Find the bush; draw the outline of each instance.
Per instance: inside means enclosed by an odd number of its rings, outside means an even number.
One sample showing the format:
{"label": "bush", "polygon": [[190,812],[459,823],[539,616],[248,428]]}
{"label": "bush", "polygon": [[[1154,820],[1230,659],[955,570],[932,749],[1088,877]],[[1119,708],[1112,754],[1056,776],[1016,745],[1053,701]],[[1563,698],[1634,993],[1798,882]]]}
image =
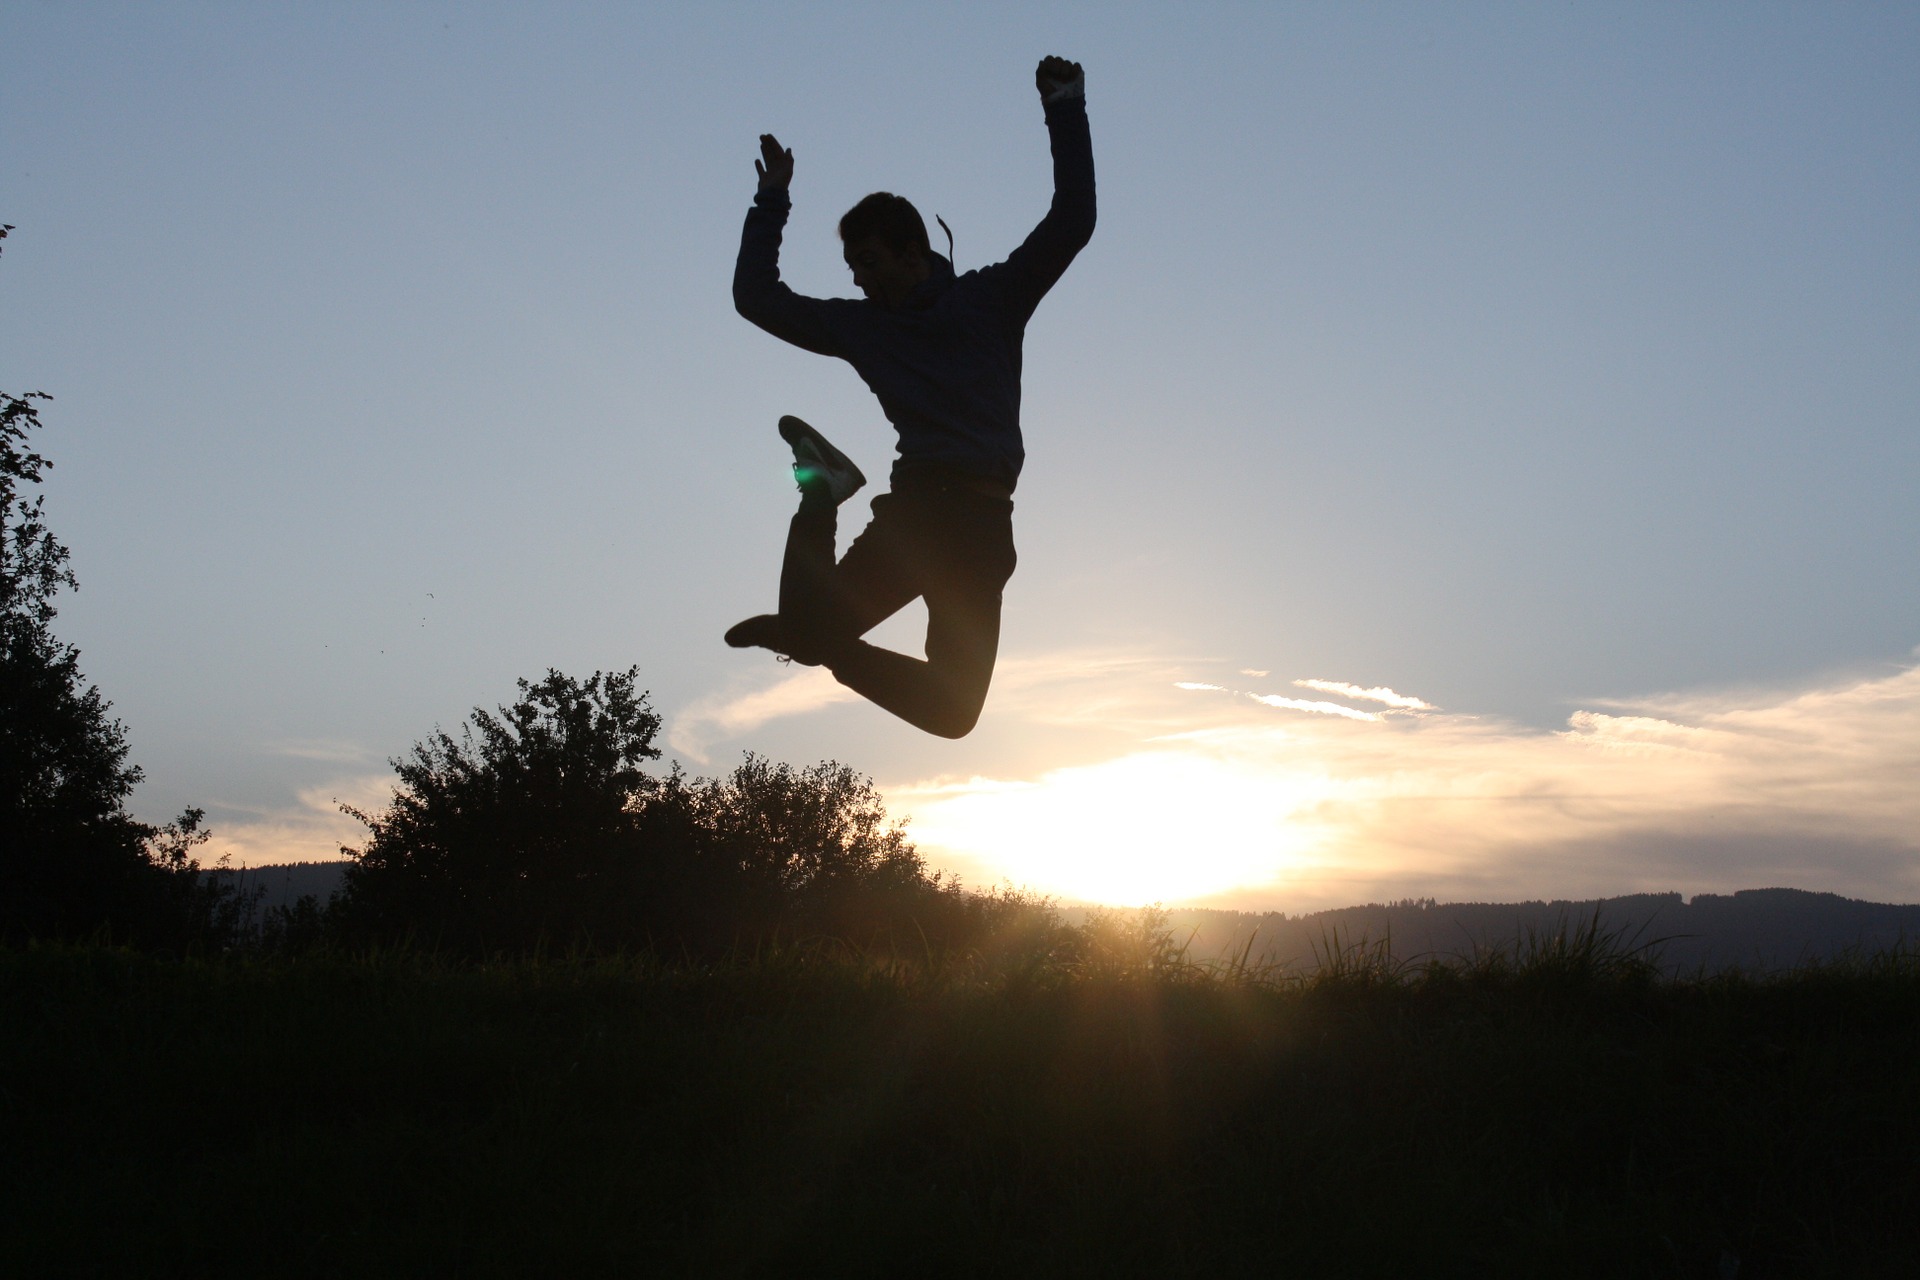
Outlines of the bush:
{"label": "bush", "polygon": [[347,871],[341,922],[354,932],[382,936],[414,933],[457,948],[512,949],[590,929],[601,904],[631,878],[640,849],[636,819],[640,803],[654,784],[638,765],[659,755],[651,743],[660,723],[629,672],[594,675],[583,684],[552,670],[537,686],[521,679],[519,700],[493,714],[476,707],[459,741],[440,731],[393,764],[400,778],[389,809],[374,816],[346,806],[373,834]]}
{"label": "bush", "polygon": [[521,680],[517,702],[492,712],[476,708],[458,740],[440,731],[394,763],[400,779],[389,809],[377,814],[346,810],[369,827],[371,840],[355,851],[331,925],[345,940],[407,939],[466,953],[521,952],[545,946],[592,950],[650,948],[706,955],[783,938],[831,937],[861,948],[948,944],[977,927],[981,914],[956,887],[929,876],[900,824],[890,824],[871,780],[834,761],[798,769],[751,754],[725,779],[689,778],[677,768],[658,778],[643,771],[660,724],[632,670],[578,680],[551,669],[537,685]]}

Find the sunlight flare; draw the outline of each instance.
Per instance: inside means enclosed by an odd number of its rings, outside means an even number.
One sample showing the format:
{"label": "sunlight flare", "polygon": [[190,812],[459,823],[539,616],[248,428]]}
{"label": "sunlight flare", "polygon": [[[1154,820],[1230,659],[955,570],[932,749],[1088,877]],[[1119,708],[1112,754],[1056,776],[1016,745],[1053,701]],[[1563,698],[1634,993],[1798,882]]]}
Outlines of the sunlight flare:
{"label": "sunlight flare", "polygon": [[1307,771],[1277,773],[1205,748],[1180,743],[1092,765],[1053,771],[1030,783],[975,782],[892,792],[891,800],[910,809],[917,843],[990,855],[992,862],[1021,884],[1074,901],[1127,904],[1194,899],[1251,883],[1282,882],[1298,869],[1319,838],[1315,825],[1301,816],[1338,788],[1330,779]]}
{"label": "sunlight flare", "polygon": [[[1920,681],[1920,666],[1811,689],[1659,697],[1574,712],[1559,730],[1447,712],[1392,689],[1337,685],[1343,695],[1374,694],[1385,712],[1243,692],[1192,679],[1136,685],[1128,723],[1168,722],[1168,700],[1183,700],[1191,727],[1140,736],[1104,756],[1018,778],[892,787],[888,795],[927,857],[1072,900],[1122,905],[1191,902],[1300,909],[1412,896],[1480,900],[1661,891],[1729,891],[1758,883],[1814,887],[1892,902],[1920,896]],[[1103,702],[1121,708],[1128,698],[1113,690]]]}

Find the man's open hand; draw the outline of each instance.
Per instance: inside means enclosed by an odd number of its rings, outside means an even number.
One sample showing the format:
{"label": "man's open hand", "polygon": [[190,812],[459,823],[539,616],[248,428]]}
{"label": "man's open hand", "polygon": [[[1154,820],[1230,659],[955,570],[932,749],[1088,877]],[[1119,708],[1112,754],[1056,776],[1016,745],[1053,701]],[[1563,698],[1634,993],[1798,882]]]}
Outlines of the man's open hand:
{"label": "man's open hand", "polygon": [[1036,85],[1044,104],[1061,98],[1084,93],[1084,71],[1080,64],[1055,56],[1050,55],[1040,61],[1036,70]]}
{"label": "man's open hand", "polygon": [[760,136],[761,158],[755,161],[755,167],[759,180],[759,191],[785,191],[789,186],[794,172],[794,159],[791,149],[782,149],[776,138],[769,133]]}

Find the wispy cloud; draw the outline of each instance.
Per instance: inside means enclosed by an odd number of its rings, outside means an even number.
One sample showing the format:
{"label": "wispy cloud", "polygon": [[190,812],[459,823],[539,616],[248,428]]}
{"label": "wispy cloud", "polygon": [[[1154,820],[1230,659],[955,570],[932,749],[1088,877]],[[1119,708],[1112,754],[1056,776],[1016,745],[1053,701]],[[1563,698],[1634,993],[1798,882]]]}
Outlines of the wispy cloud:
{"label": "wispy cloud", "polygon": [[1378,702],[1397,709],[1418,711],[1437,709],[1420,698],[1400,694],[1387,687],[1362,688],[1351,683],[1313,679],[1299,679],[1292,682],[1294,686],[1337,695],[1356,700]]}
{"label": "wispy cloud", "polygon": [[836,703],[855,700],[859,696],[837,682],[825,668],[801,666],[771,686],[704,699],[689,706],[675,717],[667,731],[667,743],[677,752],[703,764],[708,761],[707,748],[715,742],[754,731],[774,719],[805,714]]}
{"label": "wispy cloud", "polygon": [[1365,721],[1374,721],[1380,719],[1378,715],[1335,703],[1295,699],[1279,695],[1251,695],[1254,701],[1270,707],[1336,716]]}
{"label": "wispy cloud", "polygon": [[[1421,716],[1378,714],[1260,694],[1190,700],[1190,727],[1146,736],[1107,754],[1029,776],[888,789],[892,804],[913,817],[916,838],[936,864],[948,850],[1003,877],[1069,896],[1111,901],[1208,900],[1291,909],[1401,896],[1480,898],[1555,897],[1654,890],[1715,891],[1782,883],[1892,900],[1920,897],[1920,667],[1883,675],[1766,693],[1680,695],[1592,704],[1555,731],[1426,708]],[[1202,681],[1175,681],[1184,694],[1234,692]],[[1286,711],[1314,711],[1277,720],[1248,702]],[[1134,694],[1165,716],[1150,688]]]}
{"label": "wispy cloud", "polygon": [[[1185,691],[1226,693],[1238,697],[1244,697],[1267,707],[1374,722],[1382,717],[1378,714],[1328,701],[1298,699],[1276,694],[1262,694],[1232,689],[1215,683],[1194,681],[1175,681],[1172,686]],[[1416,698],[1407,698],[1384,689],[1362,690],[1353,685],[1324,681],[1295,680],[1294,685],[1314,688],[1351,697],[1383,701],[1391,699],[1394,706],[1429,708],[1428,704]]]}
{"label": "wispy cloud", "polygon": [[235,868],[334,859],[342,847],[357,847],[366,840],[367,828],[340,811],[342,803],[373,814],[385,809],[391,801],[395,777],[391,772],[345,775],[299,791],[291,803],[275,807],[237,806],[215,800],[208,804],[211,837],[204,851],[203,862],[227,856]]}

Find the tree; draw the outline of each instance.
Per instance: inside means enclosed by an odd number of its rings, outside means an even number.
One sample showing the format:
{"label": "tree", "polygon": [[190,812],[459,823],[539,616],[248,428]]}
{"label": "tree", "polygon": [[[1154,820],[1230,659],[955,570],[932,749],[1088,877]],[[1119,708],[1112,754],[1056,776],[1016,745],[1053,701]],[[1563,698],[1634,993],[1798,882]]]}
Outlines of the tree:
{"label": "tree", "polygon": [[55,595],[78,586],[67,549],[46,526],[43,495],[27,498],[26,487],[39,484],[51,463],[28,446],[29,434],[40,427],[39,404],[52,399],[43,392],[0,393],[0,937],[84,935],[103,928],[125,939],[173,943],[205,930],[221,912],[221,888],[204,884],[190,850],[204,838],[199,810],[190,810],[167,828],[154,828],[133,818],[124,807],[142,772],[128,761],[126,733],[97,688],[86,683],[79,669],[79,650],[54,636]]}
{"label": "tree", "polygon": [[630,670],[578,680],[551,669],[538,684],[520,680],[518,701],[493,713],[476,707],[458,738],[439,731],[393,763],[398,775],[391,805],[378,815],[345,808],[370,830],[365,847],[343,850],[353,859],[331,925],[348,939],[403,938],[464,952],[515,951],[539,945],[711,952],[781,934],[827,934],[864,942],[909,926],[909,914],[932,915],[955,894],[930,877],[899,824],[890,825],[872,781],[833,761],[800,770],[751,755],[726,779],[689,778],[676,767],[661,778],[644,772],[660,723]]}
{"label": "tree", "polygon": [[866,944],[900,924],[940,889],[899,823],[888,823],[883,801],[871,780],[843,764],[829,760],[801,769],[750,753],[727,778],[685,780],[676,773],[650,806],[655,823],[665,813],[682,823],[683,856],[706,889],[684,905],[689,920],[704,919],[703,933],[719,939],[775,933],[827,934]]}
{"label": "tree", "polygon": [[583,683],[552,669],[537,685],[519,680],[519,700],[494,714],[476,707],[458,741],[441,731],[392,762],[400,778],[390,807],[378,816],[343,807],[372,832],[365,848],[342,850],[355,860],[347,873],[342,919],[350,929],[384,935],[411,932],[457,947],[510,948],[591,929],[636,853],[636,813],[656,784],[639,765],[660,755],[652,743],[660,725],[632,668],[623,673],[595,673]]}

